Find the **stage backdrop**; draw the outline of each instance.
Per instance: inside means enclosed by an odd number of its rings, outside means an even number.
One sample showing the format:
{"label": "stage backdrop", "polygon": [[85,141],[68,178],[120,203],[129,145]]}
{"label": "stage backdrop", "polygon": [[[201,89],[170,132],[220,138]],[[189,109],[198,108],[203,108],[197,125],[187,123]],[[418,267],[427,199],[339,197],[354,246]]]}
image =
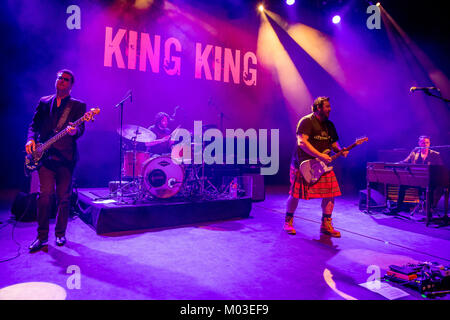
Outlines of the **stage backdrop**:
{"label": "stage backdrop", "polygon": [[[184,128],[192,129],[194,120],[231,129],[279,129],[280,169],[276,175],[266,177],[266,183],[287,185],[290,160],[295,143],[295,123],[309,112],[313,98],[320,95],[331,96],[332,112],[331,119],[336,123],[342,147],[353,143],[355,138],[367,135],[371,141],[355,150],[348,159],[337,161],[336,169],[344,190],[355,191],[365,186],[365,162],[377,160],[377,150],[397,148],[408,150],[414,147],[420,134],[431,134],[434,144],[449,143],[448,110],[439,101],[423,96],[411,96],[409,86],[431,83],[425,72],[407,73],[408,66],[398,61],[385,30],[369,30],[366,25],[367,14],[362,6],[353,11],[357,18],[335,29],[320,11],[306,8],[299,17],[304,26],[291,19],[285,19],[292,28],[288,30],[278,23],[275,15],[262,15],[256,9],[256,2],[226,1],[215,3],[207,1],[88,1],[8,0],[2,6],[2,24],[4,47],[2,54],[3,98],[2,119],[3,169],[1,173],[2,188],[28,188],[22,170],[27,129],[40,97],[54,93],[56,70],[67,68],[74,72],[76,80],[71,95],[86,102],[89,107],[102,108],[95,122],[87,124],[85,134],[79,141],[80,160],[76,171],[77,185],[84,187],[101,187],[118,178],[120,109],[115,105],[131,92],[132,96],[123,105],[123,123],[147,127],[153,124],[155,114],[162,111],[172,114],[176,106],[180,106],[177,120]],[[326,52],[325,58],[319,58],[295,39],[295,27],[304,31],[313,30],[317,41],[317,52]],[[329,70],[324,61],[339,66],[338,73]],[[282,69],[286,63],[291,63],[294,69]],[[297,87],[298,75],[302,80]]]}

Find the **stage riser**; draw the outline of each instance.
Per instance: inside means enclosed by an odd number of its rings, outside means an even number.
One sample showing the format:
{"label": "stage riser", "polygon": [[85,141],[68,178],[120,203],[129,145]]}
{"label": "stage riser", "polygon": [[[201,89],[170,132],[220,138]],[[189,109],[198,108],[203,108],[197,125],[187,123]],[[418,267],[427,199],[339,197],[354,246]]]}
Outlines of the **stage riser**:
{"label": "stage riser", "polygon": [[117,206],[97,204],[87,197],[80,195],[80,204],[83,209],[84,213],[80,213],[81,219],[95,229],[98,234],[104,234],[114,232],[140,230],[156,228],[165,228],[207,222],[217,221],[238,218],[249,218],[253,200],[249,197],[239,199],[196,202],[142,204]]}

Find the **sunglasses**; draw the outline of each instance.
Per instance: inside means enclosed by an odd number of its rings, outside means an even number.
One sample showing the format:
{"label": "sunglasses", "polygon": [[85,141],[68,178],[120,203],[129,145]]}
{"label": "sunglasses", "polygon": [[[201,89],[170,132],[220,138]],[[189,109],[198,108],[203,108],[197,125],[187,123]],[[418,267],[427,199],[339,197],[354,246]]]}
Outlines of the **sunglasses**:
{"label": "sunglasses", "polygon": [[69,82],[72,80],[70,78],[64,77],[61,75],[56,78],[59,80],[63,80],[67,82]]}

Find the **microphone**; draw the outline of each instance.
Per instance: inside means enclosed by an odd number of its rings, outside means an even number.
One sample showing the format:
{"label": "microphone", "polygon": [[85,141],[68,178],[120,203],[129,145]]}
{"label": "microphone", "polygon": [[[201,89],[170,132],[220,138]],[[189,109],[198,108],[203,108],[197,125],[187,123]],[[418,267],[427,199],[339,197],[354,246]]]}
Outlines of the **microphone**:
{"label": "microphone", "polygon": [[411,87],[410,90],[410,92],[413,92],[417,90],[420,91],[436,90],[440,91],[439,90],[439,89],[435,87]]}
{"label": "microphone", "polygon": [[121,99],[123,100],[119,102],[119,103],[114,106],[116,107],[123,106],[124,102],[129,98],[131,103],[132,101],[132,90],[130,89],[127,93],[125,98]]}

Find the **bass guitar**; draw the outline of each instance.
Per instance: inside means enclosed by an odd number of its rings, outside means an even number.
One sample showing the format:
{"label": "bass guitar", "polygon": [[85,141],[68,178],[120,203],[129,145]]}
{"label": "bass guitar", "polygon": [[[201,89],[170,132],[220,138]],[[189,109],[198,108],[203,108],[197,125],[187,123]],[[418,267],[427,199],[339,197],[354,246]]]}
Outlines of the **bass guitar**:
{"label": "bass guitar", "polygon": [[[332,166],[328,166],[325,162],[318,158],[314,158],[316,159],[311,159],[303,161],[300,165],[300,170],[305,181],[309,184],[313,184],[318,181],[323,174],[329,172],[334,168]],[[353,144],[348,147],[342,149],[337,153],[331,157],[332,161],[333,161],[342,155],[344,151],[348,151],[361,144],[368,141],[368,137],[364,137],[356,140]],[[329,154],[330,150],[326,150],[323,153]]]}
{"label": "bass guitar", "polygon": [[[42,160],[45,156],[47,151],[54,143],[62,138],[67,135],[69,131],[67,127],[59,132],[45,142],[43,143],[37,143],[35,149],[32,153],[25,156],[25,163],[24,167],[26,176],[30,176],[31,172],[40,168],[42,164]],[[92,121],[94,120],[94,116],[100,113],[100,108],[93,108],[87,112],[80,118],[71,125],[76,128],[84,122]]]}

